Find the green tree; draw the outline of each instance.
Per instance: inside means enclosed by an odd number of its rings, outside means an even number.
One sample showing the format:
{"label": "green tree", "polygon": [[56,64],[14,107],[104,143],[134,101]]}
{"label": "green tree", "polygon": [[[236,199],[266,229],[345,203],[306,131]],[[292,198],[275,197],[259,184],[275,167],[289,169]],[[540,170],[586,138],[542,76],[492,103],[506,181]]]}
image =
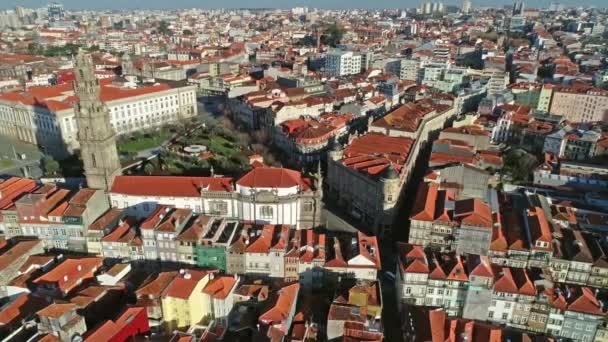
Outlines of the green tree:
{"label": "green tree", "polygon": [[143,167],[145,175],[152,175],[155,169],[155,167],[152,163],[148,162]]}
{"label": "green tree", "polygon": [[327,28],[321,38],[321,40],[324,45],[328,45],[334,47],[338,45],[341,41],[345,32],[343,28],[336,23],[334,23]]}
{"label": "green tree", "polygon": [[502,175],[509,175],[512,179],[514,183],[524,183],[530,180],[532,172],[538,164],[537,158],[521,149],[510,149],[503,157],[503,163],[504,163]]}
{"label": "green tree", "polygon": [[42,163],[45,176],[57,176],[59,173],[60,169],[60,165],[53,157],[49,156],[45,156],[43,159]]}
{"label": "green tree", "polygon": [[163,21],[160,21],[157,28],[157,32],[160,34],[166,35],[170,35],[172,33],[170,29],[169,30],[169,25],[166,21],[162,20]]}

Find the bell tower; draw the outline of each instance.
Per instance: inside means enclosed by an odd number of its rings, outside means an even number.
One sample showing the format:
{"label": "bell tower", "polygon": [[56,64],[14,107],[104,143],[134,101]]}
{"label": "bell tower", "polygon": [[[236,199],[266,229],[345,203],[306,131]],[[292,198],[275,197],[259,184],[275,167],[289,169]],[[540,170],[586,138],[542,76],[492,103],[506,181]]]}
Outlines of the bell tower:
{"label": "bell tower", "polygon": [[78,129],[77,139],[80,145],[81,155],[88,187],[108,191],[115,177],[121,174],[121,167],[116,146],[115,133],[110,123],[110,116],[107,109],[100,99],[100,85],[94,74],[94,67],[90,56],[81,50],[76,57],[76,79],[74,83],[74,87],[78,100],[76,107],[76,118]]}

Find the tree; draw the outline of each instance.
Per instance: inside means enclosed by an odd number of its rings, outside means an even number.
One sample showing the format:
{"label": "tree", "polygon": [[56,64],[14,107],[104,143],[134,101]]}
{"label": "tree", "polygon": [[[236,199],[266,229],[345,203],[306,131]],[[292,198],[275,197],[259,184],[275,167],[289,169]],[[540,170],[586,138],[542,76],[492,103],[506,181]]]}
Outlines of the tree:
{"label": "tree", "polygon": [[49,156],[45,156],[42,161],[45,176],[57,176],[59,173],[60,169],[60,165],[53,157]]}
{"label": "tree", "polygon": [[171,35],[171,30],[169,29],[169,25],[166,21],[162,20],[163,21],[160,21],[158,26],[157,28],[157,32],[160,34],[167,35]]}
{"label": "tree", "polygon": [[262,144],[268,141],[268,135],[266,131],[264,130],[256,130],[258,131],[254,131],[252,135],[253,140],[255,143]]}
{"label": "tree", "polygon": [[248,147],[252,139],[250,135],[246,133],[241,132],[237,132],[239,133],[236,133],[236,141],[242,146]]}
{"label": "tree", "polygon": [[229,131],[230,132],[235,130],[234,125],[230,119],[224,116],[223,116],[218,120],[219,122],[219,124],[225,131]]}
{"label": "tree", "polygon": [[512,149],[505,154],[503,158],[504,165],[503,170],[503,176],[506,174],[510,175],[514,183],[520,183],[529,181],[532,172],[538,164],[537,158],[521,149]]}
{"label": "tree", "polygon": [[147,162],[144,166],[143,169],[146,175],[152,175],[155,169],[155,167],[151,162]]}
{"label": "tree", "polygon": [[323,37],[322,35],[321,40],[324,45],[328,45],[334,47],[335,47],[339,44],[340,44],[342,38],[345,32],[343,28],[342,28],[337,24],[335,23],[331,25],[325,30]]}
{"label": "tree", "polygon": [[184,29],[186,30],[183,30],[182,34],[185,36],[192,36],[193,34],[194,33],[190,30],[188,29]]}

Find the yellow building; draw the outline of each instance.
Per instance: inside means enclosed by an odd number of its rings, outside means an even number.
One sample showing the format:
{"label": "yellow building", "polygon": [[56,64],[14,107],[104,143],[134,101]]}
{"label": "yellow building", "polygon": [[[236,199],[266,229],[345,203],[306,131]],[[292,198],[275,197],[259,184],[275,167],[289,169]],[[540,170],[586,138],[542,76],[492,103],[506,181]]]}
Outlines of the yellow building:
{"label": "yellow building", "polygon": [[382,307],[381,297],[378,285],[378,282],[362,281],[349,290],[348,304],[355,305],[361,307],[365,307],[367,310],[367,315],[378,319],[381,317]]}
{"label": "yellow building", "polygon": [[210,280],[210,272],[197,270],[182,270],[178,276],[171,282],[164,292],[161,300],[164,324],[165,330],[170,333],[175,330],[186,330],[191,326],[200,322],[204,318],[212,314],[209,310],[210,305],[209,300],[209,296],[203,293],[203,289]]}

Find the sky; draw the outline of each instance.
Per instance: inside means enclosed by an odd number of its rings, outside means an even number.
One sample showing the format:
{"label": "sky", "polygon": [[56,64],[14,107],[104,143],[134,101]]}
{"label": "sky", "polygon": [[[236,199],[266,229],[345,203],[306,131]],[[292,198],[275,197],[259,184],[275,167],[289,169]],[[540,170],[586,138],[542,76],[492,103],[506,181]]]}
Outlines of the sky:
{"label": "sky", "polygon": [[[65,0],[61,1],[66,9],[131,9],[206,8],[214,9],[219,8],[289,8],[301,6],[335,9],[354,8],[412,8],[420,5],[421,0],[126,0]],[[46,0],[0,0],[0,8],[13,8],[17,5],[29,8],[45,7],[50,1]],[[606,0],[563,0],[557,1],[565,5],[586,6],[607,6]],[[514,1],[504,0],[473,0],[473,5],[477,7],[510,5]],[[541,8],[548,7],[550,3],[557,0],[536,0],[527,2],[527,7],[534,7]],[[442,1],[447,5],[460,5],[462,1],[456,0]]]}

